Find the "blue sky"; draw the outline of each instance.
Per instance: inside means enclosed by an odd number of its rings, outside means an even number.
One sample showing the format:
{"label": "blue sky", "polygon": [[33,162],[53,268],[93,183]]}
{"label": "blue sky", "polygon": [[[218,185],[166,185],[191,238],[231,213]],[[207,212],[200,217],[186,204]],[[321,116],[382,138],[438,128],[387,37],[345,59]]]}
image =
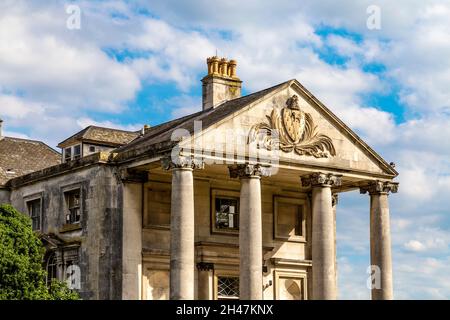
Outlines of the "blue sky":
{"label": "blue sky", "polygon": [[[218,51],[219,55],[237,59],[245,95],[295,77],[388,161],[394,161],[400,174],[400,193],[390,196],[394,263],[395,297],[403,299],[450,299],[450,196],[450,57],[450,1],[417,0],[381,1],[301,1],[221,1],[119,1],[6,1],[0,3],[0,117],[5,120],[6,135],[43,140],[52,146],[86,126],[92,124],[135,130],[146,124],[154,125],[199,110],[201,102],[201,79],[206,73],[205,59]],[[366,286],[366,269],[369,264],[368,197],[354,192],[340,196],[337,223],[340,297],[346,299],[367,299],[370,293]],[[80,29],[71,30],[66,27],[68,16],[66,9],[72,3],[81,9]],[[370,30],[366,23],[369,16],[366,10],[372,3],[380,8],[380,29]]]}

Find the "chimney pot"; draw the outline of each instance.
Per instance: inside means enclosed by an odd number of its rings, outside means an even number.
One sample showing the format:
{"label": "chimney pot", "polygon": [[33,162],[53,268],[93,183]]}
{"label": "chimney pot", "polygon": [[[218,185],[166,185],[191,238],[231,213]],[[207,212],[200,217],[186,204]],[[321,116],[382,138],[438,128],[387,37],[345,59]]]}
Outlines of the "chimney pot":
{"label": "chimney pot", "polygon": [[212,74],[219,74],[219,58],[217,56],[213,56],[212,58],[211,56],[212,70]]}
{"label": "chimney pot", "polygon": [[0,119],[0,139],[3,138],[3,121],[4,120]]}
{"label": "chimney pot", "polygon": [[237,64],[236,60],[230,60],[228,64],[228,75],[233,78],[236,78],[236,70]]}
{"label": "chimney pot", "polygon": [[220,73],[223,76],[228,76],[228,60],[226,58],[222,58],[220,61],[219,65]]}

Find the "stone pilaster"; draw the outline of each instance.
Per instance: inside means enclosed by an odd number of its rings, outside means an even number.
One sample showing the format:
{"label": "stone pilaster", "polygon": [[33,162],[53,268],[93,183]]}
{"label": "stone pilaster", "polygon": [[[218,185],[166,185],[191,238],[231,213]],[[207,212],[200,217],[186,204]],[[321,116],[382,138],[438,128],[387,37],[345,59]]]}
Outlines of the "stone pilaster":
{"label": "stone pilaster", "polygon": [[260,180],[262,176],[270,175],[270,168],[257,165],[236,165],[229,168],[231,178],[240,178],[241,182],[240,201],[240,223],[239,227],[240,231],[239,236],[240,264],[240,299],[245,300],[260,300],[263,298],[262,267],[263,263],[262,244],[262,221],[261,198],[261,184]]}
{"label": "stone pilaster", "polygon": [[[360,188],[361,194],[369,193],[370,197],[370,234],[371,262],[374,280],[372,284],[372,300],[389,300],[393,299],[392,266],[391,247],[390,224],[390,217],[388,201],[388,196],[389,192],[396,193],[398,189],[398,183],[378,181],[373,181]],[[375,278],[380,276],[380,279]]]}
{"label": "stone pilaster", "polygon": [[171,170],[172,174],[171,210],[170,249],[170,300],[194,300],[195,266],[194,255],[195,251],[194,244],[195,229],[194,216],[194,198],[193,169],[204,167],[201,163],[196,162],[192,157],[178,157],[175,159],[170,159],[166,158],[162,160],[162,166],[167,170]]}
{"label": "stone pilaster", "polygon": [[333,210],[333,200],[331,186],[341,186],[341,176],[332,174],[320,173],[315,173],[301,178],[303,187],[311,186],[312,190],[312,260],[313,286],[312,291],[314,300],[332,300],[337,298],[335,252],[335,222]]}
{"label": "stone pilaster", "polygon": [[201,262],[197,263],[198,277],[198,300],[211,300],[212,298],[213,282],[213,278],[214,264],[210,263]]}

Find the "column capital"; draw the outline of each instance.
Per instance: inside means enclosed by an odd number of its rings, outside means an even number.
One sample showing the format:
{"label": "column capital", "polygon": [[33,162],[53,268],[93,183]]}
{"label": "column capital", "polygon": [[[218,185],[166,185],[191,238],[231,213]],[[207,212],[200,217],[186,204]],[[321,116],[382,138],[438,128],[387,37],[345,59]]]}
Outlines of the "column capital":
{"label": "column capital", "polygon": [[167,170],[176,169],[202,169],[204,168],[204,164],[203,160],[193,156],[178,156],[174,157],[169,155],[170,156],[163,157],[161,160],[161,164],[163,169]]}
{"label": "column capital", "polygon": [[214,271],[214,265],[213,263],[199,262],[196,266],[199,271]]}
{"label": "column capital", "polygon": [[236,165],[228,166],[229,170],[231,179],[232,178],[240,178],[257,177],[261,177],[265,176],[266,177],[271,175],[271,167],[269,166],[263,166],[258,164],[252,165],[254,164],[240,164]]}
{"label": "column capital", "polygon": [[323,173],[319,172],[317,173],[313,173],[309,175],[302,177],[301,178],[302,186],[305,187],[311,186],[314,187],[319,186],[323,187],[328,186],[340,186],[342,182],[342,175],[337,175],[329,173]]}
{"label": "column capital", "polygon": [[398,182],[385,181],[381,181],[377,180],[375,181],[370,181],[367,185],[360,187],[360,193],[362,194],[369,193],[370,195],[377,194],[387,194],[391,192],[393,193],[397,193],[399,184]]}

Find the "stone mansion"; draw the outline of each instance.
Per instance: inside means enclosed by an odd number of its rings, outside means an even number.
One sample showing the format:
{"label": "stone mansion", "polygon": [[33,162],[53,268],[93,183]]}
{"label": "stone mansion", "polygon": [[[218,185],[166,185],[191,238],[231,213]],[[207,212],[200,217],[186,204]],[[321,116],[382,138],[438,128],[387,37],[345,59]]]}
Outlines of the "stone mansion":
{"label": "stone mansion", "polygon": [[241,82],[236,73],[236,61],[215,57],[207,58],[207,75],[202,79],[203,99],[201,111],[136,132],[131,132],[91,126],[60,143],[61,154],[40,142],[4,137],[0,128],[0,203],[10,203],[20,211],[29,215],[46,248],[44,264],[49,278],[70,279],[84,299],[299,299],[337,299],[336,224],[339,193],[355,191],[365,194],[370,221],[370,256],[379,284],[372,287],[372,299],[393,299],[390,228],[388,194],[397,192],[398,183],[393,181],[398,172],[295,79],[242,97]]}

